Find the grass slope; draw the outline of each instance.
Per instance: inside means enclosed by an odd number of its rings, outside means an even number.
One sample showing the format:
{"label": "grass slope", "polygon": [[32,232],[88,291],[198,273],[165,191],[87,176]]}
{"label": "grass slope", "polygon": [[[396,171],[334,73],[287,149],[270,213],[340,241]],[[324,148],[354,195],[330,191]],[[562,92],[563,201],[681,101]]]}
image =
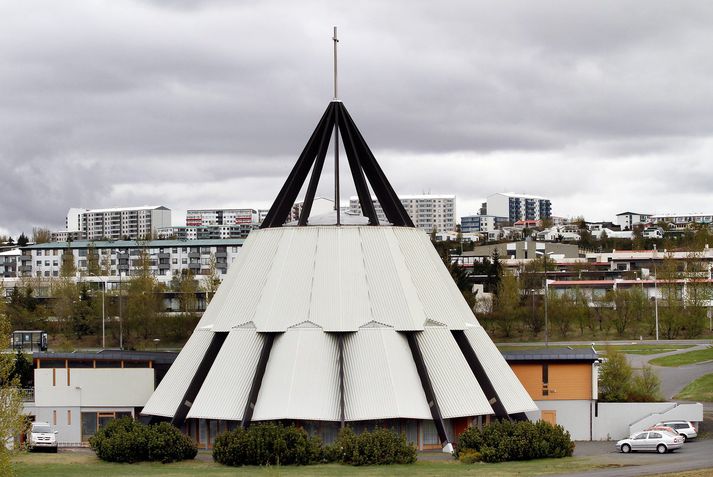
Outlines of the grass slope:
{"label": "grass slope", "polygon": [[203,477],[230,476],[329,476],[333,475],[370,477],[391,476],[416,477],[421,476],[469,476],[486,474],[490,477],[508,477],[577,472],[612,466],[599,464],[591,458],[580,457],[494,464],[482,464],[464,465],[454,460],[438,461],[420,461],[413,465],[396,465],[388,466],[356,467],[334,464],[298,467],[271,467],[259,468],[255,467],[233,468],[210,462],[196,460],[170,464],[150,463],[128,464],[115,464],[102,462],[89,452],[61,452],[57,454],[19,454],[13,460],[18,477],[42,476],[65,477],[99,476],[114,477],[156,476],[169,477],[192,476],[199,475]]}
{"label": "grass slope", "polygon": [[703,376],[689,383],[680,393],[675,396],[675,399],[708,402],[713,402],[713,373]]}
{"label": "grass slope", "polygon": [[684,353],[656,358],[650,361],[650,364],[658,366],[676,367],[694,364],[701,362],[713,360],[713,347],[709,347],[704,349],[691,351]]}

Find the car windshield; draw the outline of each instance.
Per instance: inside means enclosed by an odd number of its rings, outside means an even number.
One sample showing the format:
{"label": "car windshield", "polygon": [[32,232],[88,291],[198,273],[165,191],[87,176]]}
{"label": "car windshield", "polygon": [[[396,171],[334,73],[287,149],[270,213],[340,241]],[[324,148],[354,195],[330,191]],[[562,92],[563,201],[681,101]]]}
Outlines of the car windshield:
{"label": "car windshield", "polygon": [[39,433],[50,433],[52,432],[50,427],[48,426],[41,425],[39,426],[35,426],[33,427],[32,432]]}

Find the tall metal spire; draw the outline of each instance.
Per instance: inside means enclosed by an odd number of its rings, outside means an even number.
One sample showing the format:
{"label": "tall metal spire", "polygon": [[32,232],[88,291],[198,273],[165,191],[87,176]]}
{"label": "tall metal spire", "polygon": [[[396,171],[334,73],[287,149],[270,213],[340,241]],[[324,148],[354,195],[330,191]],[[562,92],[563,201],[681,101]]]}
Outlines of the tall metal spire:
{"label": "tall metal spire", "polygon": [[[334,186],[335,190],[334,209],[336,213],[336,224],[340,226],[340,194],[339,171],[339,141],[338,120],[335,120],[334,125],[334,135],[335,139],[334,146],[334,170],[335,168]],[[337,46],[339,41],[337,35],[337,28],[335,25],[332,40],[333,40],[334,56],[334,80],[334,92],[333,101],[338,101],[337,52]]]}

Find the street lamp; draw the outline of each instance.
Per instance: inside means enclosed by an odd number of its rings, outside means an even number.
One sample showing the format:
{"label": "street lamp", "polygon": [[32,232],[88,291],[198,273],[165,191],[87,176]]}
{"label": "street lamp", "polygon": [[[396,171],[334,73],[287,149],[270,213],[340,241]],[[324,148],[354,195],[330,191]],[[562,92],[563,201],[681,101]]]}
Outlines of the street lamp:
{"label": "street lamp", "polygon": [[102,304],[102,349],[106,349],[105,336],[105,320],[106,316],[105,309],[105,298],[107,283],[104,279],[102,282],[103,283]]}

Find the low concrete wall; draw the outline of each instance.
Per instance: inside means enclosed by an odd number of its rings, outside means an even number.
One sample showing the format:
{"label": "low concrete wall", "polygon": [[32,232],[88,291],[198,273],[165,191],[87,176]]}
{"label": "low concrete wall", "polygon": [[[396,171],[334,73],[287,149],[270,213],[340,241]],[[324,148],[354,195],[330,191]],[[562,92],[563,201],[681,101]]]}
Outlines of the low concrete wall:
{"label": "low concrete wall", "polygon": [[564,401],[535,401],[540,410],[527,413],[528,418],[532,420],[540,419],[542,411],[556,411],[556,423],[565,428],[570,434],[573,440],[618,440],[629,436],[633,433],[664,420],[686,420],[694,422],[699,422],[703,420],[703,406],[699,403],[680,404],[673,402],[647,403],[598,403],[594,401],[578,400]]}
{"label": "low concrete wall", "polygon": [[662,420],[683,419],[698,422],[703,420],[703,408],[701,403],[687,404],[680,404],[669,402],[659,403],[599,403],[597,412],[593,422],[593,440],[613,440],[628,437],[632,433],[641,430]]}

